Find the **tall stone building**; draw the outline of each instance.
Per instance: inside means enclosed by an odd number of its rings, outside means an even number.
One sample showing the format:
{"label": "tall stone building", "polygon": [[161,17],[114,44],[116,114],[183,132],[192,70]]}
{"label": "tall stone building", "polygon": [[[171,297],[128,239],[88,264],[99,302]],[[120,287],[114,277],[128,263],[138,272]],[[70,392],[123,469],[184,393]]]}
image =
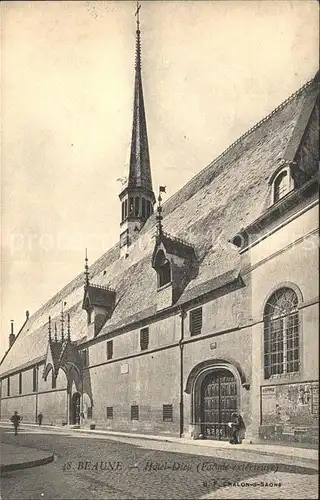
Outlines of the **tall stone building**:
{"label": "tall stone building", "polygon": [[8,419],[16,409],[26,422],[35,422],[38,412],[44,413],[44,423],[88,426],[93,420],[98,427],[108,429],[222,439],[228,439],[228,422],[233,411],[240,411],[245,424],[247,439],[316,440],[318,420],[318,249],[317,240],[318,192],[317,183],[319,102],[317,76],[241,137],[162,205],[160,190],[157,206],[152,184],[144,100],[142,91],[140,29],[137,24],[133,123],[129,177],[119,196],[121,217],[118,243],[89,267],[87,256],[84,271],[26,320],[18,334],[10,333],[10,347],[1,364],[1,419]]}

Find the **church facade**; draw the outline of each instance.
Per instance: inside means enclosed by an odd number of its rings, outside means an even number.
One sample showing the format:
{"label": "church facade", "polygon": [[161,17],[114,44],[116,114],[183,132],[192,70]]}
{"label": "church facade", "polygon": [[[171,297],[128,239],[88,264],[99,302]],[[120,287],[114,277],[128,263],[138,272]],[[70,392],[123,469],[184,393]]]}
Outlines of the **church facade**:
{"label": "church facade", "polygon": [[319,84],[316,76],[240,138],[162,205],[163,187],[155,194],[153,189],[142,83],[140,29],[137,25],[133,120],[129,178],[119,196],[121,210],[120,241],[89,267],[86,255],[85,270],[25,321],[17,336],[11,331],[9,348],[1,363],[1,419],[7,420],[16,409],[26,422],[34,423],[40,411],[44,417],[43,424],[87,426],[120,431],[223,440],[229,439],[228,422],[235,411],[241,413],[245,426],[245,439],[316,442],[318,433],[318,162]]}

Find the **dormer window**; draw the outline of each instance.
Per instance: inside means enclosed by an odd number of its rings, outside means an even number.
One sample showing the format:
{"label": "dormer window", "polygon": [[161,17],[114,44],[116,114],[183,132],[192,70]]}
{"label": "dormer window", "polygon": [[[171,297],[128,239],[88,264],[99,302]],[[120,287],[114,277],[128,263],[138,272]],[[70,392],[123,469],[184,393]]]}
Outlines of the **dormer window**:
{"label": "dormer window", "polygon": [[171,282],[171,266],[164,253],[162,250],[159,250],[156,257],[154,266],[158,276],[158,288],[160,288],[165,285]]}
{"label": "dormer window", "polygon": [[294,182],[291,171],[290,167],[289,165],[284,167],[280,167],[274,172],[269,181],[269,184],[272,185],[272,203],[276,203],[294,189]]}
{"label": "dormer window", "polygon": [[286,195],[289,190],[288,174],[287,171],[282,171],[276,178],[274,182],[274,202],[276,202]]}

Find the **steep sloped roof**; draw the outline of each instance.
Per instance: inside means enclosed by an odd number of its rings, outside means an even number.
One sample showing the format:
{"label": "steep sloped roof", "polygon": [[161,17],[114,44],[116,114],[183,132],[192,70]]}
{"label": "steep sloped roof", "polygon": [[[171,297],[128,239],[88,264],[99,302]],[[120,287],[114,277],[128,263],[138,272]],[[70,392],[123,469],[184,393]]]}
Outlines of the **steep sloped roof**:
{"label": "steep sloped roof", "polygon": [[[308,83],[238,140],[169,199],[163,206],[163,229],[172,235],[183,239],[193,245],[200,264],[197,277],[190,282],[180,298],[179,303],[206,289],[213,279],[223,275],[236,275],[239,264],[239,252],[227,242],[241,228],[251,223],[265,211],[270,188],[268,180],[281,161],[290,140],[292,148],[292,135],[305,104],[310,105],[310,93],[314,88],[314,84]],[[90,268],[93,283],[110,286],[116,291],[116,306],[111,317],[101,331],[100,335],[127,323],[133,318],[150,316],[156,309],[157,282],[155,272],[150,265],[155,242],[155,215],[149,218],[135,243],[130,248],[129,258],[119,258],[119,245],[114,246],[97,260]],[[71,316],[71,333],[73,341],[86,337],[87,327],[86,313],[82,310],[83,288],[83,275],[80,274],[31,316],[1,365],[1,374],[46,355],[48,316],[59,318],[61,300],[67,303],[66,310]]]}

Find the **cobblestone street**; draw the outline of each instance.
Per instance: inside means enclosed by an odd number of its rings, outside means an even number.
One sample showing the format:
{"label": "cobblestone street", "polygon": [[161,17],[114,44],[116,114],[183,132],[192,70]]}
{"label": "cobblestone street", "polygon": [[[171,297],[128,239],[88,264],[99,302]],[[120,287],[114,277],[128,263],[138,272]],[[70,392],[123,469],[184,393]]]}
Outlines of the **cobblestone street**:
{"label": "cobblestone street", "polygon": [[261,454],[230,449],[225,450],[181,444],[113,437],[90,436],[61,431],[41,429],[21,429],[19,436],[14,436],[10,427],[1,429],[1,438],[3,442],[43,450],[54,450],[56,457],[55,463],[44,466],[7,473],[2,476],[2,496],[3,500],[20,499],[70,499],[74,498],[85,499],[162,499],[261,498],[272,499],[279,498],[288,499],[299,498],[314,499],[318,498],[318,476],[315,463],[291,458],[266,456]]}

